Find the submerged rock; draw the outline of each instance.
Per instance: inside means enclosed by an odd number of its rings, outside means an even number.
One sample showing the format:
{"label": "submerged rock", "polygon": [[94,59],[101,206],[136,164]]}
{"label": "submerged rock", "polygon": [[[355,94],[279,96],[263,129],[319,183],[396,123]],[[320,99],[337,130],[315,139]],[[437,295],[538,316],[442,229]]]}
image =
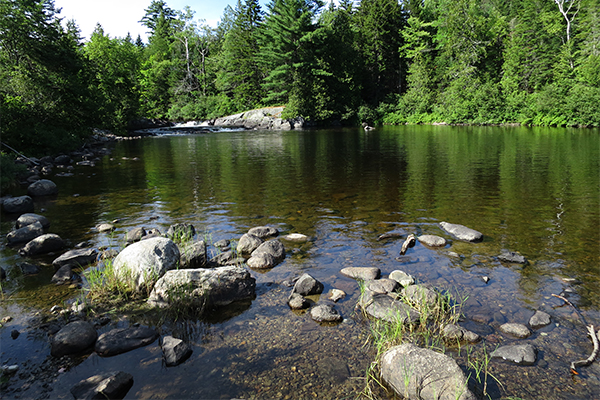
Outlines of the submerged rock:
{"label": "submerged rock", "polygon": [[518,338],[526,338],[530,336],[531,332],[525,325],[516,323],[505,323],[499,327],[500,331],[504,333],[509,334]]}
{"label": "submerged rock", "polygon": [[180,302],[187,304],[192,304],[196,303],[200,306],[211,305],[221,306],[230,304],[235,301],[255,298],[256,281],[245,268],[234,266],[219,267],[219,268],[170,270],[160,279],[156,282],[147,302],[155,306],[165,307]]}
{"label": "submerged rock", "polygon": [[123,399],[129,391],[133,385],[133,375],[120,371],[118,372],[112,372],[96,375],[81,381],[72,387],[70,391],[74,398],[78,400],[106,399],[110,400],[117,399]]}
{"label": "submerged rock", "polygon": [[303,234],[297,233],[291,233],[282,237],[283,240],[284,239],[291,242],[302,243],[309,241],[309,237]]}
{"label": "submerged rock", "polygon": [[442,335],[446,340],[462,342],[465,341],[470,343],[474,343],[478,342],[481,338],[479,335],[464,328],[458,325],[454,324],[446,324],[442,329]]}
{"label": "submerged rock", "polygon": [[180,259],[179,249],[174,242],[167,238],[157,237],[138,242],[130,245],[120,252],[113,262],[113,266],[115,273],[134,284],[138,291],[144,290],[152,287],[153,284],[169,270],[176,268],[178,266]]}
{"label": "submerged rock", "polygon": [[534,315],[530,318],[529,323],[532,329],[538,329],[545,326],[549,325],[551,321],[551,319],[550,315],[542,311],[538,310],[537,310]]}
{"label": "submerged rock", "polygon": [[55,334],[51,343],[51,354],[55,357],[60,357],[71,354],[76,354],[91,348],[97,340],[98,335],[93,325],[85,321],[75,321],[68,324]]}
{"label": "submerged rock", "polygon": [[491,358],[501,358],[505,360],[513,362],[517,364],[526,365],[532,365],[535,363],[537,356],[537,348],[530,344],[525,344],[521,345],[512,345],[502,346],[498,348],[491,353]]}
{"label": "submerged rock", "polygon": [[21,214],[26,213],[32,213],[34,210],[34,206],[33,199],[29,196],[21,196],[19,197],[9,198],[5,199],[2,203],[3,210],[7,213]]}
{"label": "submerged rock", "polygon": [[483,234],[473,229],[457,224],[453,224],[446,222],[440,222],[440,226],[449,233],[461,240],[471,242],[479,242],[483,240]]}
{"label": "submerged rock", "polygon": [[526,258],[523,256],[515,252],[507,251],[509,250],[504,250],[498,257],[499,260],[503,262],[509,263],[522,264],[526,264],[527,262]]}
{"label": "submerged rock", "polygon": [[20,263],[19,266],[24,276],[25,275],[34,275],[39,273],[41,269],[40,266],[34,264],[26,263]]}
{"label": "submerged rock", "polygon": [[420,348],[412,344],[405,344],[393,347],[384,353],[381,358],[381,375],[384,381],[400,396],[407,399],[432,400],[475,400],[475,396],[468,388],[468,382],[463,372],[453,359],[443,354],[428,349]]}
{"label": "submerged rock", "polygon": [[411,307],[404,303],[393,298],[386,294],[378,294],[372,295],[369,293],[361,297],[359,304],[367,314],[375,318],[384,320],[393,323],[398,323],[402,324],[407,323],[416,323],[419,319],[419,313]]}
{"label": "submerged rock", "polygon": [[114,329],[101,335],[96,342],[95,349],[96,353],[101,356],[106,357],[124,353],[137,348],[148,345],[155,341],[159,335],[154,329],[147,327],[131,327],[125,328]]}

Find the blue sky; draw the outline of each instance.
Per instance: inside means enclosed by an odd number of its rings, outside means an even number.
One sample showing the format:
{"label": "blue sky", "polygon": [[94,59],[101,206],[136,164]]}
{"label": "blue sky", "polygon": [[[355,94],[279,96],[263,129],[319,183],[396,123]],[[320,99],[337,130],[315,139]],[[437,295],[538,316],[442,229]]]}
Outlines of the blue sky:
{"label": "blue sky", "polygon": [[[89,38],[98,22],[102,25],[104,32],[112,37],[125,37],[129,31],[134,41],[138,34],[146,41],[146,28],[138,22],[145,14],[145,10],[150,4],[152,0],[55,0],[55,6],[63,9],[59,16],[65,20],[74,19],[81,30],[81,34],[85,40]],[[188,4],[196,13],[195,20],[204,19],[206,24],[216,27],[223,14],[226,5],[236,6],[237,0],[222,1],[208,0],[166,0],[167,5],[172,9],[181,10]],[[260,0],[261,5],[266,9],[267,0]]]}

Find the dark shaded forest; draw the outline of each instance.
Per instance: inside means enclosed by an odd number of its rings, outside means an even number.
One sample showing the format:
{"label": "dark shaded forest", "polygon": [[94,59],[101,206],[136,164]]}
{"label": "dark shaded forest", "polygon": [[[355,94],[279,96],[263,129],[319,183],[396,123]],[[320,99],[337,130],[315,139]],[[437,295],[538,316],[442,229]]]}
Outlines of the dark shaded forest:
{"label": "dark shaded forest", "polygon": [[3,143],[35,153],[53,151],[75,145],[97,128],[125,134],[131,122],[143,117],[173,120],[204,120],[264,106],[286,105],[285,117],[301,116],[315,125],[374,123],[422,123],[517,124],[553,126],[600,126],[600,0],[382,0],[342,1],[337,4],[306,0],[271,0],[264,10],[257,0],[239,0],[234,8],[227,6],[216,29],[202,23],[201,10],[173,10],[164,0],[152,0],[140,22],[149,29],[148,43],[128,37],[109,37],[99,24],[87,42],[82,39],[76,21],[63,21],[52,0],[0,0],[0,113]]}

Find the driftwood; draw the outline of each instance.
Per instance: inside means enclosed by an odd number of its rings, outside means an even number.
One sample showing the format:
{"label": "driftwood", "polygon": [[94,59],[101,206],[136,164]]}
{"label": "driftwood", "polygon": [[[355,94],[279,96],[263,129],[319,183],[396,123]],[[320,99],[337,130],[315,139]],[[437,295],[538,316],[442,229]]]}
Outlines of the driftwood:
{"label": "driftwood", "polygon": [[404,235],[401,233],[393,232],[389,232],[379,236],[377,240],[380,241],[385,239],[402,237]]}
{"label": "driftwood", "polygon": [[406,239],[403,244],[400,253],[400,255],[404,255],[409,247],[413,247],[415,245],[416,241],[416,239],[414,235],[412,234],[410,234]]}
{"label": "driftwood", "polygon": [[570,369],[572,373],[578,375],[576,368],[588,366],[592,364],[598,355],[600,351],[600,345],[599,341],[600,331],[599,331],[598,335],[595,331],[594,325],[588,325],[584,317],[578,309],[567,299],[563,296],[554,294],[551,295],[554,297],[556,297],[562,300],[567,304],[571,306],[577,313],[586,327],[589,335],[591,337],[594,348],[591,355],[587,359],[571,362]]}

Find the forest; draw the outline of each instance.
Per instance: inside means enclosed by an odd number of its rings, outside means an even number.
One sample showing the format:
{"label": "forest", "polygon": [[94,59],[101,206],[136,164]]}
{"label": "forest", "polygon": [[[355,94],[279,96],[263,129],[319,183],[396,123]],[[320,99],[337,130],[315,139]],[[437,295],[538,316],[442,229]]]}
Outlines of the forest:
{"label": "forest", "polygon": [[451,123],[599,127],[600,123],[600,0],[384,0],[340,1],[327,4],[320,0],[271,0],[263,10],[258,0],[239,0],[234,7],[226,7],[217,28],[204,24],[200,10],[174,10],[164,0],[151,0],[141,22],[148,30],[148,42],[130,37],[109,37],[98,24],[90,38],[84,41],[75,20],[63,21],[53,0],[0,0],[0,122],[4,144],[34,153],[58,151],[75,145],[97,128],[125,135],[132,122],[140,118],[163,119],[173,121],[204,120],[260,107],[286,105],[284,117],[301,117],[315,125]]}

